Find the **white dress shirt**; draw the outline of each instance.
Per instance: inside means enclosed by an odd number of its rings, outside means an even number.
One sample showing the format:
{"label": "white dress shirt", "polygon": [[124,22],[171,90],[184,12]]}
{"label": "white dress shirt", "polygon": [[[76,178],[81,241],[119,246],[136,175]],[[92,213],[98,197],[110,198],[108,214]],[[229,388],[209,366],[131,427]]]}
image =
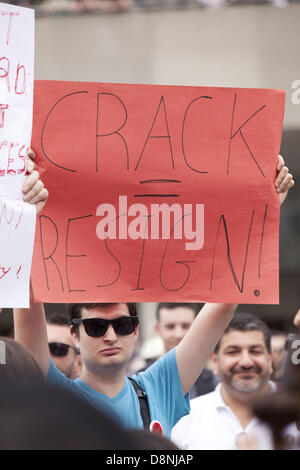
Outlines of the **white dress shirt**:
{"label": "white dress shirt", "polygon": [[[267,427],[262,425],[256,417],[252,419],[244,430],[240,422],[229,406],[225,405],[221,392],[222,383],[220,383],[213,392],[203,395],[191,400],[191,411],[189,415],[183,417],[175,426],[172,431],[172,439],[180,449],[193,450],[232,450],[236,448],[236,440],[238,435],[242,433],[252,434],[258,437],[259,445],[260,449],[268,450],[272,449],[272,439]],[[272,389],[275,390],[275,384],[270,382]]]}

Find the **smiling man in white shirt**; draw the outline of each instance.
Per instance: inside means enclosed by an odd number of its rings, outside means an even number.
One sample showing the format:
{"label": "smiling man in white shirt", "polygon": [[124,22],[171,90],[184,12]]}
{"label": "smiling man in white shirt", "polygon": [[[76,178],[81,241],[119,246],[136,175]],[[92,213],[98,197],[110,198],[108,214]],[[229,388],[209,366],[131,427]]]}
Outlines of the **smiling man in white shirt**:
{"label": "smiling man in white shirt", "polygon": [[242,433],[258,434],[262,448],[271,448],[270,437],[263,430],[258,421],[253,415],[251,409],[251,402],[257,398],[268,394],[275,390],[275,386],[270,380],[272,365],[270,343],[271,333],[267,326],[256,315],[237,313],[226,329],[212,356],[212,363],[215,373],[219,376],[220,382],[214,392],[191,400],[191,411],[189,415],[181,419],[173,429],[172,438],[180,448],[192,450],[200,449],[213,450],[227,450],[236,448],[236,444],[239,437]]}

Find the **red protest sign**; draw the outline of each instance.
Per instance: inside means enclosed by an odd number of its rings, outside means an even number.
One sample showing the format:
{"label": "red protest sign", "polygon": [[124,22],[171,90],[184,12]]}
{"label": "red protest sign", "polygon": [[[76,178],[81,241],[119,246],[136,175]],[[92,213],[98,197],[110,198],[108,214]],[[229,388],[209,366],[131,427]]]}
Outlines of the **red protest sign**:
{"label": "red protest sign", "polygon": [[249,303],[278,303],[278,250],[279,200],[274,185],[284,112],[284,92],[268,90],[163,86],[37,81],[35,85],[33,145],[39,158],[38,162],[44,183],[50,194],[48,203],[37,224],[35,252],[32,273],[35,298],[48,302],[209,301]]}

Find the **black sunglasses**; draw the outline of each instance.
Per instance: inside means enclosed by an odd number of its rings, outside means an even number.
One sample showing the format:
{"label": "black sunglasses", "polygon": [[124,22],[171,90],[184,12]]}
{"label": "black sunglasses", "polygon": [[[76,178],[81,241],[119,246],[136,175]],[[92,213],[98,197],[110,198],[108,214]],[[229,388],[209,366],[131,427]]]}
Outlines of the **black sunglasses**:
{"label": "black sunglasses", "polygon": [[71,346],[64,343],[56,342],[53,342],[49,343],[49,348],[51,355],[58,357],[64,357],[67,355],[70,348],[74,350],[77,354],[79,353],[77,349],[76,348]]}
{"label": "black sunglasses", "polygon": [[95,337],[101,337],[107,332],[109,325],[113,325],[112,326],[116,334],[124,336],[133,333],[135,329],[139,322],[138,318],[135,316],[123,316],[111,320],[99,318],[77,319],[72,319],[73,327],[83,323],[86,332],[88,336]]}

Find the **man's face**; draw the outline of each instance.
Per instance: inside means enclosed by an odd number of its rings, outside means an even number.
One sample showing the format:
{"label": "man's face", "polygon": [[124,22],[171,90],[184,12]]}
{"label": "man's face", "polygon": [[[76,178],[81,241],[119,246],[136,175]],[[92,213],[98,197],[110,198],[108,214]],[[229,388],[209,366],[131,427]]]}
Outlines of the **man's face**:
{"label": "man's face", "polygon": [[47,324],[47,328],[48,340],[49,343],[56,342],[65,344],[71,346],[68,350],[66,356],[61,357],[52,355],[53,362],[57,367],[60,370],[68,377],[72,379],[77,378],[80,374],[81,364],[81,360],[80,355],[76,354],[74,349],[74,345],[70,333],[69,326],[52,324]]}
{"label": "man's face", "polygon": [[268,353],[264,339],[263,333],[258,330],[245,332],[239,331],[231,331],[223,335],[218,353],[213,355],[212,362],[214,368],[214,372],[218,375],[220,380],[228,392],[250,393],[259,391],[265,386],[269,379],[272,371],[271,362],[271,355]]}
{"label": "man's face", "polygon": [[177,346],[183,338],[192,324],[195,318],[195,314],[193,310],[187,307],[177,307],[173,309],[162,308],[159,312],[159,320],[156,325],[155,329],[158,335],[162,338],[166,352],[173,348]]}
{"label": "man's face", "polygon": [[[79,334],[72,332],[73,340],[80,350],[85,368],[94,373],[98,371],[103,373],[111,371],[117,371],[125,369],[133,354],[135,345],[138,338],[138,325],[135,329],[133,333],[123,336],[116,333],[110,324],[105,334],[100,337],[92,337],[87,335],[83,324],[79,324]],[[106,307],[99,307],[89,310],[82,308],[81,315],[81,319],[94,318],[101,318],[110,320],[124,316],[130,316],[127,304],[123,303],[113,304]]]}

